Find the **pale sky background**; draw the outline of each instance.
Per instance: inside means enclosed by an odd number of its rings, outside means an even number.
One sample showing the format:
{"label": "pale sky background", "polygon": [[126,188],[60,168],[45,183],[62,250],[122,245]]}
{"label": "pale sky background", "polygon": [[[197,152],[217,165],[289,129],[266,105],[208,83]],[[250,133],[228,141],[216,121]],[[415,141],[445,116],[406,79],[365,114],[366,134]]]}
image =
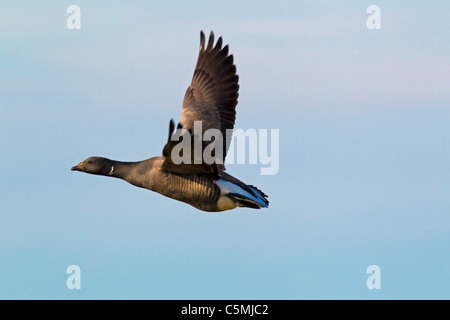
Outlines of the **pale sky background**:
{"label": "pale sky background", "polygon": [[[450,40],[449,1],[267,1],[187,2],[135,1],[123,3],[106,1],[0,1],[0,299],[417,299],[450,299]],[[183,95],[191,79],[197,56],[200,30],[222,36],[233,54],[241,82],[236,128],[280,129],[280,170],[276,176],[260,176],[260,165],[230,165],[227,172],[250,184],[254,184],[270,196],[270,209],[263,210],[240,209],[218,214],[206,213],[117,179],[71,172],[69,168],[89,156],[97,155],[125,161],[136,161],[159,155],[165,142],[169,118],[180,119]],[[66,29],[66,8],[73,3],[81,7],[81,30]],[[66,289],[66,268],[73,263],[81,268],[81,290]],[[366,29],[367,7],[373,3],[381,7],[381,30]],[[368,290],[366,268],[373,264],[381,267],[381,290]]]}

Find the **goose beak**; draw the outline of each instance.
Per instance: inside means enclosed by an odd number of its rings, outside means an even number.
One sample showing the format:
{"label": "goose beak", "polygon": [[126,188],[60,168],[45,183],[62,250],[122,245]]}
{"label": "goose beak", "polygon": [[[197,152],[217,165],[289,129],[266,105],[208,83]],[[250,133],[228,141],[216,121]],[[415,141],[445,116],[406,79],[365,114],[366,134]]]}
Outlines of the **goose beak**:
{"label": "goose beak", "polygon": [[71,168],[71,171],[83,171],[82,166],[82,162],[79,163],[79,164]]}

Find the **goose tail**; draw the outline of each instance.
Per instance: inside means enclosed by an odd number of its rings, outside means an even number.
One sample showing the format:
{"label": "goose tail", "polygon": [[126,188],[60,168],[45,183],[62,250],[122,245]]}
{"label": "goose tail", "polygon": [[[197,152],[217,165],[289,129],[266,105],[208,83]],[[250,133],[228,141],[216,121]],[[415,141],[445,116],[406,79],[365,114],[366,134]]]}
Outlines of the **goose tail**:
{"label": "goose tail", "polygon": [[215,182],[221,190],[221,196],[226,197],[232,200],[236,206],[241,207],[246,207],[255,209],[268,208],[269,205],[268,196],[263,192],[256,187],[251,185],[244,185],[246,184],[239,185],[223,179],[220,179]]}

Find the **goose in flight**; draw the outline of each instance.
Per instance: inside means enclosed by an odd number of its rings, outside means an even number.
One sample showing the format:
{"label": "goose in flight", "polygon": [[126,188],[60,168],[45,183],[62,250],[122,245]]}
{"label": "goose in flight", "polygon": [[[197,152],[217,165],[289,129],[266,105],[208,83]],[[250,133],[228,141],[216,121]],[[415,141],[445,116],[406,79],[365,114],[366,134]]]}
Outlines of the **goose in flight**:
{"label": "goose in flight", "polygon": [[[133,185],[151,190],[167,197],[187,203],[200,210],[211,212],[218,212],[233,209],[237,207],[246,207],[255,209],[268,208],[269,202],[265,194],[256,187],[244,183],[225,172],[224,160],[231,141],[231,136],[235,121],[239,85],[232,54],[228,55],[228,44],[222,48],[221,36],[214,45],[214,35],[212,31],[206,46],[204,32],[200,33],[200,48],[197,62],[191,83],[184,96],[181,119],[176,129],[172,119],[169,124],[169,134],[167,142],[163,149],[162,155],[138,162],[122,162],[100,157],[91,157],[71,168],[71,170],[123,179]],[[204,139],[208,130],[221,134],[221,138],[214,137],[209,145]],[[203,155],[209,150],[212,158],[207,161]]]}

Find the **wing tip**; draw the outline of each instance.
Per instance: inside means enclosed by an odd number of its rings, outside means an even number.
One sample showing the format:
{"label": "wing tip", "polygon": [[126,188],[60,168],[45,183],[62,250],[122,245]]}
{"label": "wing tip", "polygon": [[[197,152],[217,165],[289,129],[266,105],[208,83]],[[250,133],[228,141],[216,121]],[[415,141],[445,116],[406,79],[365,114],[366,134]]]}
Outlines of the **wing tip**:
{"label": "wing tip", "polygon": [[200,51],[202,51],[204,49],[205,45],[205,36],[203,31],[200,31]]}
{"label": "wing tip", "polygon": [[207,48],[207,50],[211,50],[213,48],[214,44],[214,37],[215,39],[213,31],[211,31],[209,37]]}

